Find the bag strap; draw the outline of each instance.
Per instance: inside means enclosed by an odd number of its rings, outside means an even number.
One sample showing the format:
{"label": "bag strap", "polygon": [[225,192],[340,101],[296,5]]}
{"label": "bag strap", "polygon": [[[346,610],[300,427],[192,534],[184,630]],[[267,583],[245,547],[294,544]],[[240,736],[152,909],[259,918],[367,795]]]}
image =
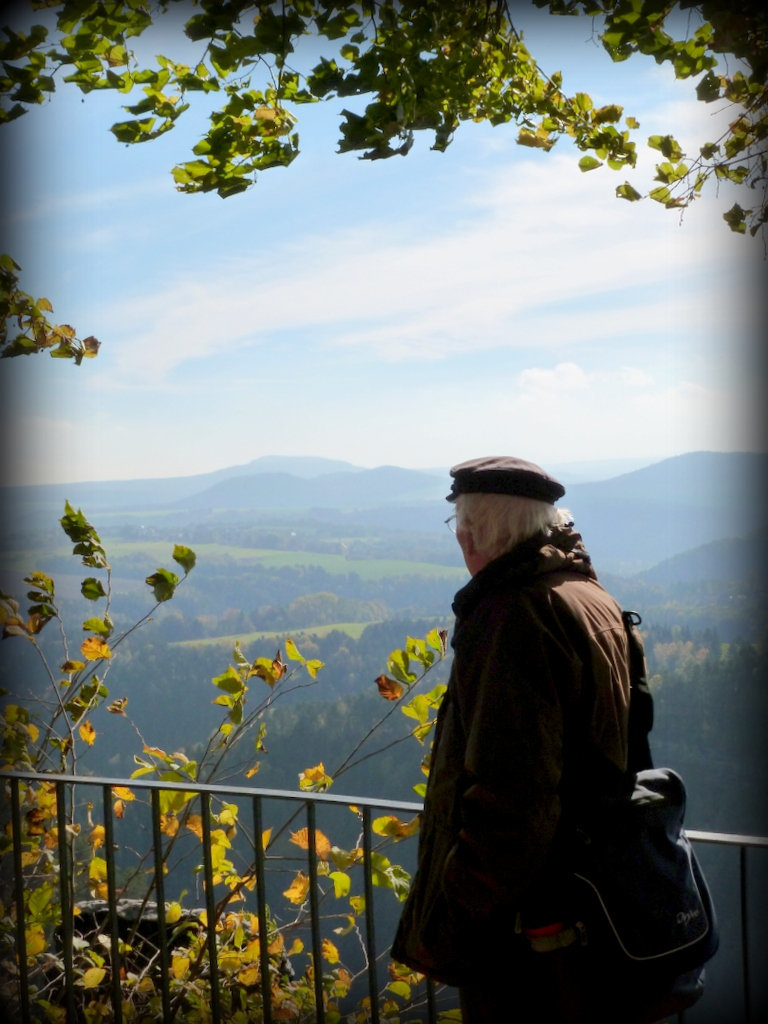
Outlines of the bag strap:
{"label": "bag strap", "polygon": [[633,774],[639,771],[652,768],[653,764],[648,736],[653,726],[654,716],[653,699],[647,680],[647,668],[643,645],[638,629],[642,619],[636,611],[622,611],[629,652],[630,691],[628,727],[628,772]]}

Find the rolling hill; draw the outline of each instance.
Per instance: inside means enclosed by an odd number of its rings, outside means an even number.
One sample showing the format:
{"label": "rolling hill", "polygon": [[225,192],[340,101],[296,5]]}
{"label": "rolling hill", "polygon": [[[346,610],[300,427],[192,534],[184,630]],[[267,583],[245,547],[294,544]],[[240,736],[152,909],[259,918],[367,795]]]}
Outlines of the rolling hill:
{"label": "rolling hill", "polygon": [[[164,479],[1,488],[0,497],[8,525],[42,528],[54,525],[67,499],[105,529],[136,521],[189,528],[200,522],[277,522],[287,514],[321,518],[375,533],[385,528],[434,535],[446,513],[447,473],[387,466],[367,470],[333,460],[267,457],[250,463],[195,476]],[[753,535],[766,525],[761,493],[768,454],[695,452],[667,459],[605,480],[570,484],[562,504],[570,509],[598,568],[625,575],[636,574],[683,553],[710,543]]]}

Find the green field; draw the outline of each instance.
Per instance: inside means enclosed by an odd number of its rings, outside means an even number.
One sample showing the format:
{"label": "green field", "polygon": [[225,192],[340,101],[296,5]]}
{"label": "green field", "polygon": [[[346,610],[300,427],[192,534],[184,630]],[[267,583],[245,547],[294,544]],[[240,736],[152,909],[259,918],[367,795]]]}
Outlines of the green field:
{"label": "green field", "polygon": [[[372,580],[388,577],[418,576],[454,580],[462,579],[466,574],[462,568],[404,559],[350,559],[341,554],[322,553],[303,550],[276,550],[231,546],[214,543],[191,544],[196,556],[198,565],[218,566],[233,562],[241,564],[255,563],[266,568],[279,568],[297,566],[316,566],[333,575],[355,574],[362,579]],[[163,565],[172,568],[173,543],[166,541],[141,541],[105,540],[104,545],[112,566],[118,568],[120,560],[139,556],[152,566]],[[27,551],[7,553],[0,557],[0,565],[7,569],[28,570],[42,565],[45,555],[64,556],[71,553],[71,547],[64,544],[44,553]]]}
{"label": "green field", "polygon": [[274,641],[283,642],[288,635],[301,649],[301,638],[318,637],[325,636],[334,631],[342,632],[354,639],[359,639],[366,627],[374,623],[368,622],[361,623],[337,623],[311,627],[305,627],[294,630],[266,631],[259,631],[246,634],[236,634],[207,638],[170,642],[169,647],[183,647],[190,648],[220,646],[233,648],[237,642],[242,647],[262,641]]}

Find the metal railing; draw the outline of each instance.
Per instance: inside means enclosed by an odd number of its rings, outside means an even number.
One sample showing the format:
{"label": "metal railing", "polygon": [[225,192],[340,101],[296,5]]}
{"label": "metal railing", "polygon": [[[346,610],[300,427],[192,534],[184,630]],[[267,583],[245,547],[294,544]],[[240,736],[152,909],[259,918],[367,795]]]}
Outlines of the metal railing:
{"label": "metal railing", "polygon": [[[57,966],[57,997],[68,1022],[84,1020],[82,970],[76,971],[76,954],[84,946],[75,924],[88,902],[79,900],[74,882],[75,790],[85,806],[89,828],[100,830],[104,870],[97,878],[102,916],[98,928],[103,958],[110,968],[102,973],[114,1021],[124,1020],[122,979],[137,945],[135,920],[131,946],[119,931],[123,892],[117,876],[126,876],[126,863],[120,859],[129,845],[135,850],[136,826],[132,826],[133,841],[126,843],[116,832],[125,826],[116,804],[116,794],[128,790],[145,796],[147,851],[136,854],[139,872],[152,875],[140,902],[142,910],[152,909],[153,947],[150,959],[163,1021],[183,1020],[172,992],[171,938],[179,942],[169,908],[169,876],[179,888],[178,868],[170,868],[169,851],[175,840],[169,839],[163,801],[173,800],[189,809],[196,800],[201,814],[195,817],[201,861],[193,870],[204,905],[195,910],[210,1001],[209,1018],[214,1024],[230,1019],[222,1001],[230,975],[221,975],[221,940],[216,931],[230,898],[215,898],[222,879],[213,852],[213,801],[238,801],[238,822],[243,828],[242,804],[250,806],[249,834],[245,837],[249,884],[236,898],[253,893],[258,939],[277,933],[269,893],[278,891],[267,873],[286,866],[286,853],[275,855],[277,837],[287,838],[287,827],[302,817],[307,887],[292,927],[303,928],[308,937],[308,983],[313,992],[312,1022],[323,1024],[332,1019],[321,966],[326,947],[321,925],[322,875],[329,876],[327,839],[318,826],[318,814],[352,808],[361,844],[355,848],[356,862],[363,875],[359,917],[350,926],[363,962],[355,977],[362,986],[369,1022],[379,1024],[387,987],[386,964],[391,937],[391,919],[384,939],[377,925],[382,905],[373,888],[381,885],[381,830],[374,832],[374,810],[399,822],[398,815],[418,815],[422,804],[329,794],[140,779],[120,779],[2,771],[0,775],[10,797],[0,825],[12,840],[0,862],[6,865],[0,883],[12,892],[14,927],[0,959],[15,966],[5,981],[5,999],[11,991],[19,1024],[31,1024],[41,1019],[34,1010],[41,986],[29,969],[35,962],[28,932],[29,876],[30,808],[23,802],[29,785],[43,786],[56,797],[50,812],[55,826],[46,834],[50,867],[46,886],[54,887],[61,911],[51,964]],[[738,849],[741,984],[745,1024],[753,1022],[747,854],[753,848],[768,850],[767,838],[687,830],[692,842]],[[260,996],[258,1020],[272,1024],[276,961],[269,941],[259,941],[255,977]],[[424,979],[406,1006],[403,1022],[416,1005],[431,1024],[436,1024],[439,1005],[456,1005],[455,994]],[[265,807],[277,804],[288,808],[288,818],[276,832],[265,832]],[[412,842],[409,855],[413,863],[416,846]]]}

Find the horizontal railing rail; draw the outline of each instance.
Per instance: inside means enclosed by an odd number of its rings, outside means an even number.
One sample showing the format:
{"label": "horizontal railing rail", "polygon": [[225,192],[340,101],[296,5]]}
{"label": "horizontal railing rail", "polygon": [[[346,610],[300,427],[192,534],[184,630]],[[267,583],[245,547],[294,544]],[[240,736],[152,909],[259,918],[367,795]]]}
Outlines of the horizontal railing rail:
{"label": "horizontal railing rail", "polygon": [[[34,1011],[35,998],[29,967],[31,955],[27,926],[29,913],[25,899],[25,837],[24,786],[43,784],[55,792],[55,850],[48,851],[56,867],[60,920],[57,937],[64,1012],[68,1023],[83,1020],[81,979],[76,976],[75,892],[73,883],[72,822],[75,789],[97,794],[87,801],[89,824],[95,815],[102,819],[105,872],[102,891],[108,958],[109,997],[115,1022],[124,1020],[121,974],[127,954],[119,932],[118,910],[121,905],[117,856],[120,846],[115,837],[115,792],[127,789],[147,794],[151,821],[151,888],[156,919],[156,961],[162,1021],[181,1020],[172,994],[168,939],[172,932],[166,888],[167,865],[164,859],[162,798],[175,793],[180,800],[199,800],[204,908],[199,908],[204,922],[211,1021],[216,1024],[227,1019],[222,999],[217,926],[228,901],[215,898],[217,870],[212,853],[212,800],[247,801],[251,808],[252,841],[250,845],[259,940],[270,934],[267,883],[268,856],[265,839],[264,807],[275,800],[293,809],[281,832],[303,812],[306,831],[308,928],[314,991],[313,1023],[326,1024],[327,997],[320,968],[324,939],[321,932],[318,837],[317,813],[326,808],[356,808],[362,836],[361,866],[363,879],[362,924],[358,930],[365,961],[360,973],[366,977],[368,1019],[374,1024],[381,1020],[382,979],[378,965],[389,949],[389,940],[379,952],[381,937],[376,927],[373,811],[379,811],[391,816],[420,814],[421,803],[334,794],[136,778],[132,779],[9,771],[0,771],[10,801],[0,824],[11,836],[12,879],[1,878],[11,888],[15,919],[15,976],[9,980],[21,1024],[34,1024],[39,1018]],[[744,1022],[752,1024],[747,850],[768,848],[768,837],[687,830],[691,841],[739,849],[739,908]],[[272,986],[275,974],[268,941],[258,941],[258,980],[261,998],[259,1019],[266,1024],[274,1022]],[[417,999],[430,1024],[437,1024],[439,986],[425,980]]]}

